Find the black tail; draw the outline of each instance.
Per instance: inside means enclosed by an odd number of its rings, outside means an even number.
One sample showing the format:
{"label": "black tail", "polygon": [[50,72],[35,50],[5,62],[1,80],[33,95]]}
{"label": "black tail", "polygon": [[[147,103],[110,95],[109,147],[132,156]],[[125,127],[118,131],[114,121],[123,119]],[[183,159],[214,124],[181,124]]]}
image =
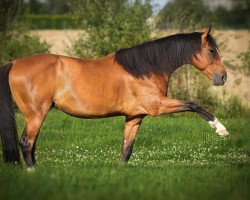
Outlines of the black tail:
{"label": "black tail", "polygon": [[14,110],[12,102],[11,93],[9,83],[9,73],[12,67],[12,65],[13,64],[9,63],[4,66],[0,68],[0,131],[2,143],[3,156],[3,160],[7,163],[20,163],[20,157],[18,143],[18,137],[16,124],[15,119]]}

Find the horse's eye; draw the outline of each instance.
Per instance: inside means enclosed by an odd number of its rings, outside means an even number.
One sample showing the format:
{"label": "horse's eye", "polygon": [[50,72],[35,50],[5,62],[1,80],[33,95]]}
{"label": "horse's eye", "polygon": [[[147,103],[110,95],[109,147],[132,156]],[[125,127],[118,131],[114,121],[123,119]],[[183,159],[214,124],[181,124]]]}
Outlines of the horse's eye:
{"label": "horse's eye", "polygon": [[214,53],[214,49],[209,49],[210,53]]}

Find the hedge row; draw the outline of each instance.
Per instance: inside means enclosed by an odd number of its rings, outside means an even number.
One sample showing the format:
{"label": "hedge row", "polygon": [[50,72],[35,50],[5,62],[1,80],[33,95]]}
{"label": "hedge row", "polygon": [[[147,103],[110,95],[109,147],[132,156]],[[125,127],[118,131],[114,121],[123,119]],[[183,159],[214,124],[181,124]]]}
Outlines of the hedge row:
{"label": "hedge row", "polygon": [[77,20],[72,16],[70,15],[25,15],[27,16],[23,16],[22,19],[24,21],[28,21],[31,29],[75,29],[80,28],[79,24],[76,23]]}

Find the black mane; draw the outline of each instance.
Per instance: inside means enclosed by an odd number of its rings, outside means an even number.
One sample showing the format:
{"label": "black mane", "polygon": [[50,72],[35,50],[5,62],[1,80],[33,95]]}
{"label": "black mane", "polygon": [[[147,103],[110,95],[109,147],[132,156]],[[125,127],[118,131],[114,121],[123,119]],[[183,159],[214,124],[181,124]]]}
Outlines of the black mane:
{"label": "black mane", "polygon": [[[179,34],[173,35],[152,41],[148,42],[129,48],[121,49],[116,52],[115,56],[115,60],[120,64],[132,75],[136,77],[148,76],[152,72],[159,74],[166,74],[170,76],[172,72],[182,65],[191,63],[192,56],[199,52],[200,52],[202,46],[201,39],[202,32],[196,32],[192,33],[184,34]],[[216,42],[210,34],[207,39],[210,44],[213,48],[217,48]]]}

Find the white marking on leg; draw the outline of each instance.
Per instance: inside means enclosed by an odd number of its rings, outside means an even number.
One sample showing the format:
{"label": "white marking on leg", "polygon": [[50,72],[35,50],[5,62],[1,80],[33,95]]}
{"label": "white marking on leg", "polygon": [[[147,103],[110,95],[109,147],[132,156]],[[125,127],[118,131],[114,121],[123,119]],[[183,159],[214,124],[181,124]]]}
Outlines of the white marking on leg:
{"label": "white marking on leg", "polygon": [[125,143],[128,141],[124,140],[124,144]]}
{"label": "white marking on leg", "polygon": [[229,134],[226,129],[219,121],[215,116],[215,120],[214,121],[210,121],[208,122],[212,128],[216,128],[216,131],[217,135],[222,136],[220,137],[224,137],[229,136]]}
{"label": "white marking on leg", "polygon": [[27,172],[31,173],[35,172],[35,168],[33,167],[27,167]]}

